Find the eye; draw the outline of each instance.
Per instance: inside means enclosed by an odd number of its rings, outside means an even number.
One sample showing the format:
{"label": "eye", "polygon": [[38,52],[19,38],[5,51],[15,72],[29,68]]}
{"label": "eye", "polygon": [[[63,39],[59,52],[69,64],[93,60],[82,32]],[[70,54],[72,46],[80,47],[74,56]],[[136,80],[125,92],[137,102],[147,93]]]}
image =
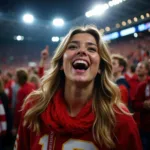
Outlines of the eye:
{"label": "eye", "polygon": [[76,45],[68,45],[68,47],[66,48],[73,50],[77,49],[79,47]]}
{"label": "eye", "polygon": [[98,50],[96,48],[90,47],[87,49],[92,52],[96,52]]}

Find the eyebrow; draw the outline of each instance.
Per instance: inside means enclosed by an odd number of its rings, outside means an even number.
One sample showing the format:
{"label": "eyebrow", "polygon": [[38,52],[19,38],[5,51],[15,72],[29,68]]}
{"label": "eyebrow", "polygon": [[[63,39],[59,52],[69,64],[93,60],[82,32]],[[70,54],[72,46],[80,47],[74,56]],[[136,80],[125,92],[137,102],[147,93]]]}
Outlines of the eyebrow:
{"label": "eyebrow", "polygon": [[[86,42],[87,45],[93,45],[97,47],[97,44],[90,42]],[[79,41],[72,41],[70,43],[69,41],[69,45],[71,43],[79,44],[81,42]]]}

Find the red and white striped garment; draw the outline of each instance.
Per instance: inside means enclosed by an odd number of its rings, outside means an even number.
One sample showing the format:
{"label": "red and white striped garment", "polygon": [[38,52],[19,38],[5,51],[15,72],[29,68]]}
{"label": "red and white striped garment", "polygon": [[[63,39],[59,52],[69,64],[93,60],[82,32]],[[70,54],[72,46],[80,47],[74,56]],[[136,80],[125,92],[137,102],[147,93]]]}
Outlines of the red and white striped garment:
{"label": "red and white striped garment", "polygon": [[5,134],[7,129],[7,124],[6,119],[5,112],[1,99],[0,101],[0,135]]}

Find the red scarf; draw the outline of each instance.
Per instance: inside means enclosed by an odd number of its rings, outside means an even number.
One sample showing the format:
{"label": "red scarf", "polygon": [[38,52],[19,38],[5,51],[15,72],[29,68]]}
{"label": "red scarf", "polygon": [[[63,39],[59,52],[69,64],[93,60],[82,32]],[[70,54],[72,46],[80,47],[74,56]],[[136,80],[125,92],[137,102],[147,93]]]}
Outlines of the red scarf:
{"label": "red scarf", "polygon": [[92,110],[92,100],[91,100],[84,106],[76,117],[72,117],[68,115],[67,109],[64,98],[63,90],[59,90],[54,96],[52,101],[50,102],[45,111],[41,114],[41,118],[45,125],[50,127],[54,129],[57,132],[62,133],[81,134],[90,131],[92,128],[93,123],[95,119],[95,115]]}

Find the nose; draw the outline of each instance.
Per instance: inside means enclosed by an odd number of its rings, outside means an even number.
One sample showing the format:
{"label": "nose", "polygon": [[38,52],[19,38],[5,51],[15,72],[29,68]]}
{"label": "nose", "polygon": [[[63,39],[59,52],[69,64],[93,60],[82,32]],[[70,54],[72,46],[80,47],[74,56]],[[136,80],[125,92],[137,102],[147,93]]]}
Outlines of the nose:
{"label": "nose", "polygon": [[85,46],[81,46],[83,47],[80,47],[77,53],[79,55],[87,55],[87,51]]}

